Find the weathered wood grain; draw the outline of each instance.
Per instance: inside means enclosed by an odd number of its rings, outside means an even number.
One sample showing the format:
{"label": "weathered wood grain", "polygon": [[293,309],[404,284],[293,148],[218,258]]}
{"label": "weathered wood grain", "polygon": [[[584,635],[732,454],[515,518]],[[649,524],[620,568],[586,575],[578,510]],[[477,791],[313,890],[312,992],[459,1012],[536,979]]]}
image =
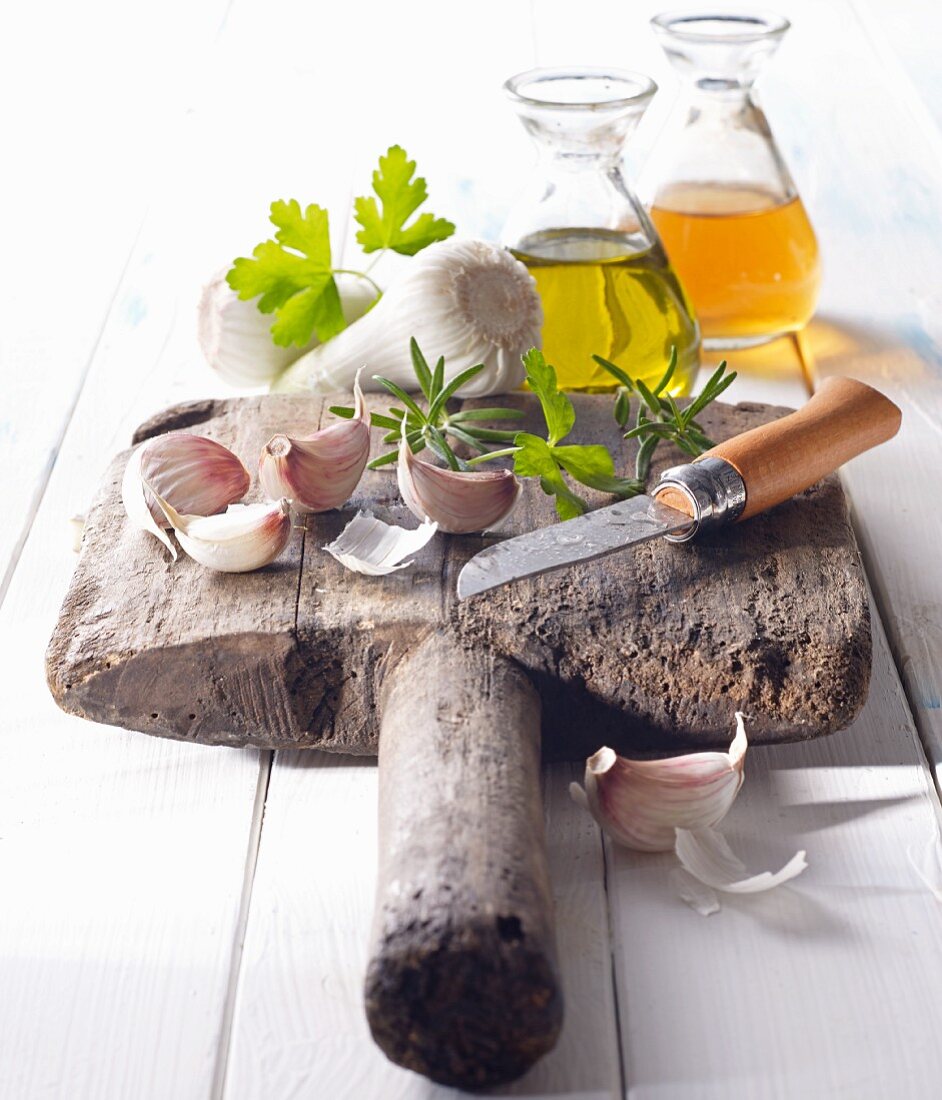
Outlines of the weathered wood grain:
{"label": "weathered wood grain", "polygon": [[515,664],[484,650],[466,652],[446,630],[431,635],[411,653],[386,683],[380,744],[379,842],[380,854],[373,951],[366,978],[366,1010],[373,1037],[391,1060],[441,1083],[466,1088],[488,1087],[516,1079],[555,1044],[563,1020],[540,790],[540,699]]}
{"label": "weathered wood grain", "polygon": [[[453,597],[456,571],[493,536],[437,537],[412,569],[378,580],[349,572],[321,549],[362,506],[391,521],[413,524],[388,471],[369,472],[346,509],[311,517],[284,557],[266,570],[238,576],[209,574],[184,556],[172,565],[152,539],[127,525],[117,490],[126,455],[117,457],[89,517],[85,547],[46,660],[50,686],[59,704],[72,713],[161,735],[208,743],[317,747],[355,753],[376,752],[379,693],[388,670],[427,633],[446,623],[468,644],[489,646],[524,666],[544,698],[546,750],[550,757],[579,758],[605,742],[626,750],[726,744],[733,709],[753,714],[755,742],[808,738],[847,726],[862,705],[868,682],[870,638],[863,574],[840,487],[833,477],[772,512],[688,546],[672,546],[660,540],[578,568],[520,582],[461,605]],[[260,397],[205,405],[199,430],[233,447],[249,464],[275,428],[314,428],[321,422],[322,404],[316,398]],[[579,396],[575,441],[605,441],[620,454],[625,472],[633,459],[611,420],[609,397]],[[703,418],[711,434],[722,440],[785,411],[748,403],[713,407]],[[509,535],[555,521],[552,503],[530,482],[505,529]],[[169,410],[150,430],[194,421],[192,408]],[[538,426],[534,400],[521,393],[508,399],[525,409],[527,426]],[[677,453],[662,447],[654,471],[681,460]]]}

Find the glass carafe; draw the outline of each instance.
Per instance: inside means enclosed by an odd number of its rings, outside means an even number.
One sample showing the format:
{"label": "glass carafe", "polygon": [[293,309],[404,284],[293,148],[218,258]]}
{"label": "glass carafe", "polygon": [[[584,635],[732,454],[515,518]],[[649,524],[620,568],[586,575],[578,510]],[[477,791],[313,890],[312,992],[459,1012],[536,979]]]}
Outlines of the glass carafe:
{"label": "glass carafe", "polygon": [[651,80],[639,74],[593,70],[536,69],[511,78],[504,86],[523,124],[539,149],[538,166],[530,185],[512,211],[504,228],[503,241],[527,266],[536,280],[544,309],[543,348],[549,362],[555,365],[562,388],[581,390],[613,388],[615,380],[592,360],[596,353],[648,382],[661,378],[672,347],[679,351],[673,393],[685,393],[699,365],[699,328],[683,290],[646,211],[629,186],[622,167],[624,145],[657,89]]}
{"label": "glass carafe", "polygon": [[753,91],[753,82],[788,30],[788,20],[773,14],[712,14],[700,13],[662,13],[651,22],[666,54],[684,81],[682,95],[642,175],[644,197],[653,199],[650,214],[696,309],[706,348],[733,348],[757,345],[802,327],[814,312],[820,281],[818,247],[810,221]]}

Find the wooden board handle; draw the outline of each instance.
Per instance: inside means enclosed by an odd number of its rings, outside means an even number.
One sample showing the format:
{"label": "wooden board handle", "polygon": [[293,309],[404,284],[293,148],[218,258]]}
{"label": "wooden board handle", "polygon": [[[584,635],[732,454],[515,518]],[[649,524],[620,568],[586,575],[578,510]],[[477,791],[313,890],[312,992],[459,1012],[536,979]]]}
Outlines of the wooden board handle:
{"label": "wooden board handle", "polygon": [[746,505],[739,519],[743,520],[775,506],[814,484],[848,460],[893,437],[899,429],[902,415],[896,405],[878,391],[859,381],[845,377],[829,377],[801,409],[769,424],[758,427],[714,447],[702,457],[715,456],[726,460],[741,474],[746,487]]}
{"label": "wooden board handle", "polygon": [[557,976],[553,911],[546,856],[541,792],[539,696],[517,665],[482,651],[467,652],[445,633],[435,633],[395,668],[385,688],[380,739],[379,871],[373,947],[366,980],[366,1011],[374,1039],[392,1061],[453,1087],[480,1089],[515,1079],[555,1044],[561,1024],[562,999]]}

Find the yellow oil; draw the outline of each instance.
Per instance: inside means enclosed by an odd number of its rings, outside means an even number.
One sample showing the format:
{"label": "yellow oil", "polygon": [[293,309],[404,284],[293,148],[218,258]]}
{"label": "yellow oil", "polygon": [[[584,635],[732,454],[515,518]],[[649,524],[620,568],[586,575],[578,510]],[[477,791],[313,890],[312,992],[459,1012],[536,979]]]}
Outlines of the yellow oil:
{"label": "yellow oil", "polygon": [[534,276],[544,309],[543,348],[547,360],[555,366],[561,388],[572,390],[599,390],[615,388],[616,381],[592,360],[593,353],[618,363],[629,375],[655,384],[663,374],[672,345],[678,349],[678,365],[671,390],[674,395],[687,393],[699,365],[699,327],[679,281],[660,243],[632,252],[626,233],[587,229],[547,230],[524,239],[514,251]]}

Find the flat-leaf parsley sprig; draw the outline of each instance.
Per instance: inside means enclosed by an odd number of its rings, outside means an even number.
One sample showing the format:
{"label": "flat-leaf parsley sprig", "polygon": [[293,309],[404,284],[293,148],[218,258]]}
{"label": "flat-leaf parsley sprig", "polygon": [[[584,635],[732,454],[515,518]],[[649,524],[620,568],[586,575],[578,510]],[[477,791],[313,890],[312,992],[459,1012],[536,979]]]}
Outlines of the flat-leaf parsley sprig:
{"label": "flat-leaf parsley sprig", "polygon": [[528,383],[540,402],[547,428],[546,438],[524,432],[515,433],[513,447],[481,456],[470,461],[471,466],[490,459],[513,455],[515,473],[523,477],[539,477],[543,492],[555,497],[556,510],[561,519],[568,519],[583,514],[588,508],[587,502],[571,489],[564,474],[580,484],[624,498],[640,493],[644,487],[637,481],[616,476],[613,457],[606,447],[599,444],[582,445],[562,444],[575,425],[575,410],[569,397],[558,389],[556,372],[537,348],[531,348],[523,357]]}
{"label": "flat-leaf parsley sprig", "polygon": [[[277,230],[273,238],[262,242],[253,250],[252,257],[237,257],[227,275],[228,284],[244,301],[257,298],[259,311],[276,315],[271,330],[273,342],[280,346],[305,346],[314,334],[323,343],[346,327],[335,275],[345,274],[367,281],[380,297],[381,291],[368,272],[333,266],[327,212],[314,203],[303,209],[295,199],[271,203],[270,220]],[[379,160],[379,167],[372,175],[373,196],[354,199],[354,217],[360,227],[356,237],[364,251],[382,254],[388,250],[411,256],[429,245],[453,235],[455,227],[450,221],[425,213],[409,221],[428,196],[425,178],[414,176],[416,165],[399,145],[393,145]]]}

